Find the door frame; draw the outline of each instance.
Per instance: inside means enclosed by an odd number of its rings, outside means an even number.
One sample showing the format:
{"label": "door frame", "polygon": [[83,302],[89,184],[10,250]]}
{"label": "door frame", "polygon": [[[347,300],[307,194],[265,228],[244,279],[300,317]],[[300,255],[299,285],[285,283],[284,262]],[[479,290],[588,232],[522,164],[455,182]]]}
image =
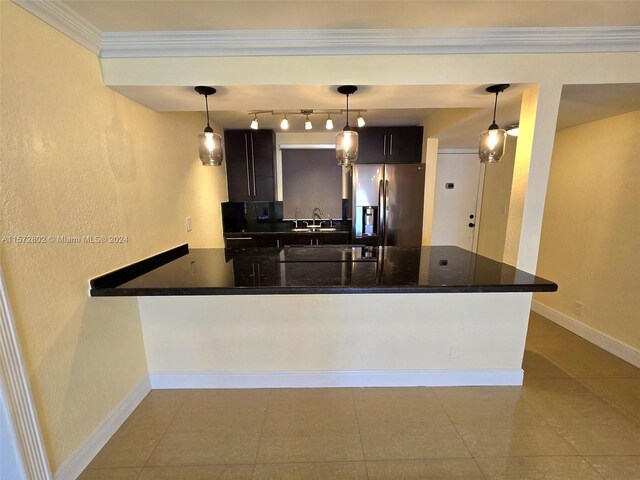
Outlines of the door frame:
{"label": "door frame", "polygon": [[[472,243],[472,252],[476,253],[478,244],[481,221],[481,217],[483,193],[484,188],[485,172],[486,165],[482,162],[480,165],[480,170],[476,195],[475,217],[476,223],[475,221],[474,233]],[[477,155],[477,149],[464,149],[458,148],[456,149],[439,149],[436,155],[445,154],[470,154]]]}
{"label": "door frame", "polygon": [[18,459],[27,478],[31,480],[52,480],[52,476],[41,432],[24,362],[19,343],[2,268],[0,264],[0,374],[2,382],[5,405],[8,415],[9,426],[17,443]]}

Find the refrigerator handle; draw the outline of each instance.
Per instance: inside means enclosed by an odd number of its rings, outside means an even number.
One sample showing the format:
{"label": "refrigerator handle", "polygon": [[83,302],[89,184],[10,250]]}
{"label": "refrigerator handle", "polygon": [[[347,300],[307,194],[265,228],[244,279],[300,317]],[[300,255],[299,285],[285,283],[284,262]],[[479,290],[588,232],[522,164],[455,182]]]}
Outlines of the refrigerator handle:
{"label": "refrigerator handle", "polygon": [[383,241],[383,245],[387,247],[388,239],[388,222],[387,207],[389,203],[389,181],[385,179],[384,197],[385,195],[384,206],[384,222]]}
{"label": "refrigerator handle", "polygon": [[379,244],[382,245],[384,244],[385,224],[385,217],[386,219],[385,210],[384,180],[380,180],[379,183],[378,206],[378,228]]}

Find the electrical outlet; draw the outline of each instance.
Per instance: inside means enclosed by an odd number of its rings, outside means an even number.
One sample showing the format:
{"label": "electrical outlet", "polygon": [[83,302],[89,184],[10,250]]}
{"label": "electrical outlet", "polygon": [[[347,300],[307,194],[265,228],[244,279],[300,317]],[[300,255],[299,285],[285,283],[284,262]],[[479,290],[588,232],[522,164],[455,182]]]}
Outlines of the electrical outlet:
{"label": "electrical outlet", "polygon": [[187,232],[190,232],[192,229],[192,218],[190,217],[186,217],[186,228]]}
{"label": "electrical outlet", "polygon": [[576,315],[581,316],[582,316],[583,312],[583,303],[575,301],[574,304],[573,310]]}

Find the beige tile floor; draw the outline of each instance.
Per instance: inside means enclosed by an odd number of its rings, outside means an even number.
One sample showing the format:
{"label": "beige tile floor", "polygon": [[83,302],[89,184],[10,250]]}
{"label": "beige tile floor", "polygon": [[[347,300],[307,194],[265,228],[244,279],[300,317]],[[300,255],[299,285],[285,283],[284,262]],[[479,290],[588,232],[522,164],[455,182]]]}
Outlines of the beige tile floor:
{"label": "beige tile floor", "polygon": [[183,390],[152,391],[83,473],[80,480],[167,480],[172,479],[209,480],[334,479],[338,480],[431,479],[640,480],[640,370],[622,361],[536,314],[532,314],[524,359],[525,381],[524,387],[387,388],[345,389]]}

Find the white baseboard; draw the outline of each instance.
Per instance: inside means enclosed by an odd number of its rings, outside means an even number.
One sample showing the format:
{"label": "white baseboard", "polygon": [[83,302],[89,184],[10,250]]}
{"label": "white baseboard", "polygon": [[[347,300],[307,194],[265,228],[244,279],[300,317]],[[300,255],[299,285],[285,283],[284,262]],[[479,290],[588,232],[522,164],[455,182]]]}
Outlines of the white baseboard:
{"label": "white baseboard", "polygon": [[102,448],[151,390],[151,386],[148,377],[145,377],[129,394],[101,423],[87,438],[83,445],[77,448],[70,458],[65,461],[58,469],[55,474],[55,480],[75,480],[89,464]]}
{"label": "white baseboard", "polygon": [[158,372],[150,374],[151,385],[153,389],[196,388],[287,388],[354,387],[463,386],[512,386],[522,385],[523,377],[523,369],[505,369],[503,370],[446,370],[412,371],[321,371],[299,372]]}
{"label": "white baseboard", "polygon": [[640,350],[633,347],[577,320],[565,314],[534,300],[532,303],[532,310],[559,325],[621,359],[639,368],[640,368]]}

